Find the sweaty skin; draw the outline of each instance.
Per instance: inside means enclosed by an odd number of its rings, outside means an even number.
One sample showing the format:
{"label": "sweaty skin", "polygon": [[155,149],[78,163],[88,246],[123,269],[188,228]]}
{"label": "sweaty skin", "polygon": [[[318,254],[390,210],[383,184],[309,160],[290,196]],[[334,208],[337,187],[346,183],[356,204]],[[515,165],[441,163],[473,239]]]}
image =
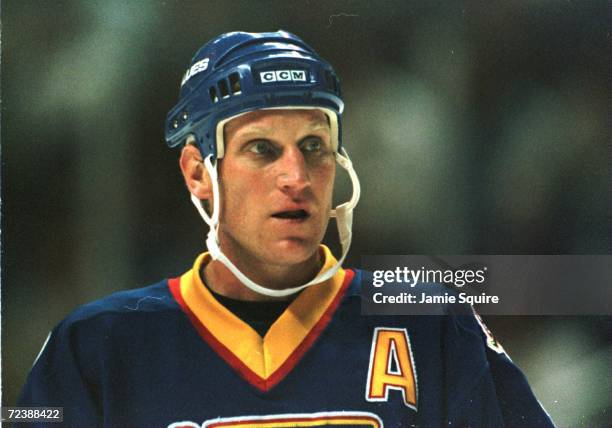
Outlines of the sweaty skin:
{"label": "sweaty skin", "polygon": [[[219,239],[222,250],[243,273],[264,286],[279,289],[297,286],[311,280],[321,268],[319,248],[329,220],[335,174],[335,161],[329,125],[325,115],[317,110],[259,110],[233,119],[225,125],[225,157],[218,162],[221,201]],[[268,300],[272,298],[257,294],[242,285],[224,265],[213,260],[205,268],[206,282],[213,290],[228,297],[245,300]],[[188,145],[183,150],[180,163],[189,190],[200,199],[212,199],[212,190],[210,180],[201,163],[201,156],[196,147]]]}

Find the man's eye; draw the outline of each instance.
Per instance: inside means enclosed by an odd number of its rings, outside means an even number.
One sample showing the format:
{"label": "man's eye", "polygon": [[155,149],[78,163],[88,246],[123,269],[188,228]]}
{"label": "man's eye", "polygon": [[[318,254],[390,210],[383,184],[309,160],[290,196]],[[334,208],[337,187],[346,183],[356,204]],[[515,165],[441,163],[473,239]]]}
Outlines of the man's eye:
{"label": "man's eye", "polygon": [[302,149],[306,152],[317,152],[322,150],[322,143],[320,139],[311,138],[303,142]]}
{"label": "man's eye", "polygon": [[265,141],[256,141],[258,142],[254,142],[249,146],[248,150],[253,153],[256,154],[262,155],[271,153],[273,150],[273,148],[269,142]]}

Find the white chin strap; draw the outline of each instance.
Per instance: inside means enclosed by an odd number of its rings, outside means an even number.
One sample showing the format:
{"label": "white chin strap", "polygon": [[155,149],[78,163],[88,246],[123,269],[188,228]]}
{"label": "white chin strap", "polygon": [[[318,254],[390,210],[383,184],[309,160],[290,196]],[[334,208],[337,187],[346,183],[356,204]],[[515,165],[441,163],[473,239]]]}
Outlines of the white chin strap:
{"label": "white chin strap", "polygon": [[210,228],[206,242],[207,247],[213,260],[217,260],[224,264],[243,284],[256,293],[271,297],[282,297],[291,295],[305,288],[325,281],[333,276],[339,270],[347,255],[351,244],[353,211],[360,198],[360,184],[358,178],[346,151],[342,148],[342,153],[335,153],[337,163],[348,172],[352,183],[353,191],[351,199],[347,202],[339,205],[330,212],[330,217],[335,217],[342,251],[342,255],[336,264],[329,269],[321,272],[311,281],[301,286],[278,290],[261,286],[244,275],[220,249],[218,237],[219,219],[219,204],[220,199],[218,183],[217,164],[212,164],[210,155],[204,159],[204,165],[210,176],[213,188],[213,208],[212,217],[207,214],[198,198],[192,194],[191,199],[201,216]]}

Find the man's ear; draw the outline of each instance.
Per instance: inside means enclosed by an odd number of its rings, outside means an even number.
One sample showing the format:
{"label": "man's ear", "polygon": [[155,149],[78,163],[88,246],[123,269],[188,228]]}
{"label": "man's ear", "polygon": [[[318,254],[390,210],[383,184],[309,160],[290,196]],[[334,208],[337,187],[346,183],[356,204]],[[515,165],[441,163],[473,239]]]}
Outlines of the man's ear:
{"label": "man's ear", "polygon": [[200,151],[194,146],[190,144],[186,144],[182,149],[179,163],[188,191],[201,200],[208,200],[212,199],[212,187],[210,177],[204,166]]}

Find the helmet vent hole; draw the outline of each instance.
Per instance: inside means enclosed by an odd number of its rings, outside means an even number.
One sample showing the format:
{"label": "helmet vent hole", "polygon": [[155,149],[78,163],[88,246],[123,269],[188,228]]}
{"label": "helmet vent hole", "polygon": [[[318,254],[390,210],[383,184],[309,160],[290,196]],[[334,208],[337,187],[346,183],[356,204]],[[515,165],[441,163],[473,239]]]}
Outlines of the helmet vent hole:
{"label": "helmet vent hole", "polygon": [[239,73],[236,72],[229,75],[230,88],[232,95],[237,95],[241,94],[241,90],[240,77]]}
{"label": "helmet vent hole", "polygon": [[226,80],[224,79],[217,81],[217,86],[218,86],[221,97],[222,98],[228,98],[229,96],[228,86]]}
{"label": "helmet vent hole", "polygon": [[214,86],[209,88],[209,92],[210,98],[213,103],[217,103],[219,101],[219,97],[218,99],[216,88]]}

